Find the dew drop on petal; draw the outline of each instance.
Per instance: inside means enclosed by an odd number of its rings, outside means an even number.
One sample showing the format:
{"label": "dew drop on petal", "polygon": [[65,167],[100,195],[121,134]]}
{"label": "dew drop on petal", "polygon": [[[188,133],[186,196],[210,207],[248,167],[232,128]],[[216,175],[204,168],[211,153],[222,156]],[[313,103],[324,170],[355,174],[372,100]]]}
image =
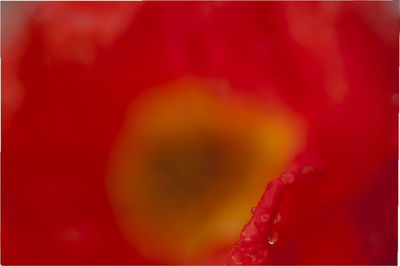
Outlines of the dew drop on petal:
{"label": "dew drop on petal", "polygon": [[251,261],[253,264],[257,264],[258,260],[258,259],[255,255],[251,255]]}
{"label": "dew drop on petal", "polygon": [[256,256],[254,255],[252,255],[251,258],[251,262],[252,264],[257,265],[263,262],[262,261],[262,260]]}
{"label": "dew drop on petal", "polygon": [[290,184],[294,182],[294,175],[291,173],[286,173],[282,175],[280,179],[284,184]]}
{"label": "dew drop on petal", "polygon": [[301,173],[304,175],[309,174],[311,173],[315,170],[313,166],[306,166],[302,168]]}
{"label": "dew drop on petal", "polygon": [[254,206],[251,210],[251,213],[254,214],[256,208]]}
{"label": "dew drop on petal", "polygon": [[281,220],[281,216],[278,212],[277,215],[275,217],[273,222],[275,223],[273,224],[279,223]]}
{"label": "dew drop on petal", "polygon": [[268,255],[268,252],[265,250],[261,250],[255,254],[251,255],[251,260],[252,264],[258,265],[259,264],[263,264],[265,261]]}
{"label": "dew drop on petal", "polygon": [[267,239],[268,237],[268,243],[272,245],[276,243],[278,239],[278,235],[277,232],[273,231],[270,231],[268,234]]}
{"label": "dew drop on petal", "polygon": [[260,221],[264,223],[268,221],[270,217],[270,215],[266,213],[264,213],[260,215]]}
{"label": "dew drop on petal", "polygon": [[252,240],[251,236],[247,233],[245,232],[247,231],[243,231],[241,234],[242,240],[246,242],[251,242]]}
{"label": "dew drop on petal", "polygon": [[237,265],[240,264],[242,264],[240,255],[239,254],[235,254],[230,258],[232,258],[232,262]]}

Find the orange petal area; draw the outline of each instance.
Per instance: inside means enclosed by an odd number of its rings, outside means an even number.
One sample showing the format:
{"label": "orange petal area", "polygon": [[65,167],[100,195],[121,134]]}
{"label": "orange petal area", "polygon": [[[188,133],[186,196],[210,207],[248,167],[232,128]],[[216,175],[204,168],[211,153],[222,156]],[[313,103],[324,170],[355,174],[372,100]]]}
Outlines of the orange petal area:
{"label": "orange petal area", "polygon": [[146,257],[155,262],[162,263],[200,263],[209,262],[219,256],[218,251],[228,251],[236,241],[241,229],[251,216],[250,208],[257,203],[267,183],[281,172],[285,166],[303,146],[305,130],[302,120],[274,100],[269,103],[265,100],[261,103],[241,93],[229,89],[217,90],[212,83],[191,78],[187,78],[146,91],[133,102],[111,157],[107,182],[110,199],[118,221],[128,240]]}

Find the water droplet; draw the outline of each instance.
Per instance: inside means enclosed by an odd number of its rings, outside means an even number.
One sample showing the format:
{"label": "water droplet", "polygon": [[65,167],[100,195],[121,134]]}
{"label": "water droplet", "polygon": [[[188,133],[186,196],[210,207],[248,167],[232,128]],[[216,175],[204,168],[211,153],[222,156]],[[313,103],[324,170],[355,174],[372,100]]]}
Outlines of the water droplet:
{"label": "water droplet", "polygon": [[280,179],[281,181],[286,184],[290,184],[294,182],[294,178],[295,179],[293,174],[291,173],[286,173],[284,174],[280,177]]}
{"label": "water droplet", "polygon": [[274,219],[274,224],[279,223],[281,220],[281,216],[278,212]]}
{"label": "water droplet", "polygon": [[260,221],[264,223],[268,221],[270,219],[270,215],[266,213],[264,213],[260,215]]}
{"label": "water droplet", "polygon": [[239,254],[235,254],[230,258],[232,258],[232,262],[237,265],[240,264],[242,264],[241,260],[241,256]]}
{"label": "water droplet", "polygon": [[245,231],[244,230],[241,234],[242,240],[246,242],[251,242],[252,240],[252,236],[250,235]]}
{"label": "water droplet", "polygon": [[252,264],[257,265],[261,263],[262,263],[261,259],[259,258],[255,255],[251,255],[251,260]]}
{"label": "water droplet", "polygon": [[268,252],[265,250],[261,250],[255,254],[251,255],[251,262],[256,265],[263,264],[265,261],[268,255]]}
{"label": "water droplet", "polygon": [[276,243],[278,239],[278,235],[277,232],[273,231],[270,231],[268,234],[267,239],[268,237],[268,243],[272,245]]}
{"label": "water droplet", "polygon": [[242,231],[241,236],[243,240],[246,240],[247,236],[245,232],[246,231]]}
{"label": "water droplet", "polygon": [[255,255],[251,255],[251,259],[253,259],[250,261],[254,264],[257,264],[258,260],[256,256]]}
{"label": "water droplet", "polygon": [[255,214],[254,213],[256,208],[254,207],[251,209],[251,213]]}
{"label": "water droplet", "polygon": [[315,170],[313,166],[306,166],[302,168],[301,173],[304,175],[310,174],[311,173]]}

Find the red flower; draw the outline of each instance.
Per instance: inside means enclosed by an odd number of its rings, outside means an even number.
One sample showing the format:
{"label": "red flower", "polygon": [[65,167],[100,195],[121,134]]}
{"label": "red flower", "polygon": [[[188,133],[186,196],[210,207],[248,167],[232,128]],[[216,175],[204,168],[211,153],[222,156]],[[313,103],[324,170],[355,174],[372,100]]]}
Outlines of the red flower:
{"label": "red flower", "polygon": [[[397,194],[398,31],[397,2],[318,3],[247,2],[45,3],[3,3],[3,73],[2,252],[3,264],[153,264],[157,263],[336,264],[396,264]],[[322,174],[311,178],[312,169]],[[260,198],[268,183],[269,187],[259,203]],[[250,209],[256,205],[253,218]]]}

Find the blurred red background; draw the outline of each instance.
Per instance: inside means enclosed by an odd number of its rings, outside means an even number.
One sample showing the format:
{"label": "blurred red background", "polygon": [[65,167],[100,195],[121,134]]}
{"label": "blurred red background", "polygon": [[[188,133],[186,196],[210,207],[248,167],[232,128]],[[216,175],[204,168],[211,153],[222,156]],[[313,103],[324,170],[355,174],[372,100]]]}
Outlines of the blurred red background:
{"label": "blurred red background", "polygon": [[[324,177],[319,180],[298,185],[288,192],[280,209],[282,220],[276,227],[280,240],[270,248],[268,264],[396,264],[397,234],[398,74],[398,1],[388,2],[120,2],[116,3],[2,2],[2,219],[2,264],[121,264],[216,263],[236,240],[224,235],[233,217],[245,222],[264,187],[260,185],[275,177],[298,152],[312,151],[325,168]],[[208,209],[215,219],[200,217],[192,218],[178,207],[167,207],[163,217],[156,218],[168,205],[176,192],[153,192],[160,180],[156,174],[140,174],[141,167],[148,162],[145,151],[150,150],[158,140],[165,132],[180,132],[171,143],[175,148],[165,154],[167,159],[177,152],[176,146],[187,147],[183,139],[192,137],[190,129],[200,134],[197,126],[212,128],[209,132],[219,135],[215,145],[225,163],[215,163],[223,172],[212,169],[215,178],[205,184],[191,183],[174,189],[203,186],[205,191],[218,185],[214,192],[205,192],[205,203],[197,203],[197,196],[190,196],[189,206],[196,215]],[[201,176],[202,166],[210,167],[212,151],[203,152],[196,139],[188,141],[190,149],[182,151],[184,163],[174,162],[178,170],[186,169],[188,156],[194,156],[191,174]],[[115,191],[113,181],[130,174],[140,176],[151,193],[141,196],[128,182],[132,187]],[[204,235],[206,225],[214,229],[188,257],[180,250],[194,241],[194,234]],[[250,147],[250,139],[260,146],[248,153],[232,147]],[[265,176],[260,170],[265,151],[267,155]],[[228,233],[239,237],[240,229],[236,224]],[[144,203],[149,214],[135,214]],[[193,87],[201,93],[191,96],[185,93]],[[230,174],[239,172],[239,185]],[[246,175],[254,173],[254,185]],[[166,180],[162,188],[176,183]],[[223,145],[230,137],[239,139]],[[235,166],[247,160],[249,166]],[[199,163],[199,153],[206,162]],[[155,177],[152,184],[146,176]],[[230,210],[222,217],[222,210]]]}

